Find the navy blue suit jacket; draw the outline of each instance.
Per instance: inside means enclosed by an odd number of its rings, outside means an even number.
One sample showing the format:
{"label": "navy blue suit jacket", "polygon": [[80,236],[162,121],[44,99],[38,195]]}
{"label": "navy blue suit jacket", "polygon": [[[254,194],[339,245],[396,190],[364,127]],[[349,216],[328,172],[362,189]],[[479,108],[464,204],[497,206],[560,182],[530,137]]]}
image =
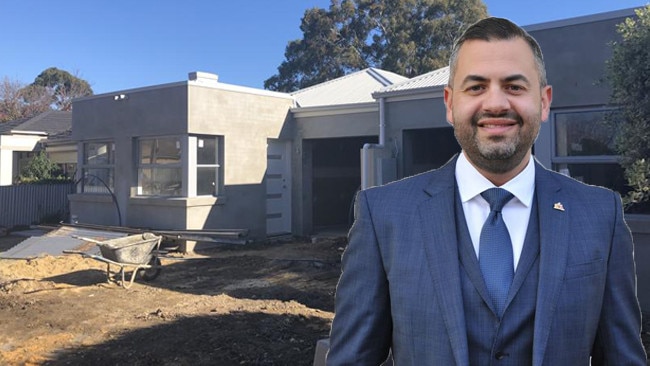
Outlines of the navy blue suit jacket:
{"label": "navy blue suit jacket", "polygon": [[[349,233],[349,242],[343,256],[342,273],[337,289],[335,313],[330,338],[330,348],[327,365],[380,365],[391,349],[395,365],[469,365],[466,326],[463,304],[455,222],[455,158],[440,169],[360,192],[355,202],[355,221]],[[592,356],[592,365],[647,365],[640,337],[640,313],[637,297],[631,233],[624,223],[620,197],[610,190],[586,185],[546,169],[536,162],[536,186],[540,231],[539,276],[534,324],[533,366],[588,365]]]}

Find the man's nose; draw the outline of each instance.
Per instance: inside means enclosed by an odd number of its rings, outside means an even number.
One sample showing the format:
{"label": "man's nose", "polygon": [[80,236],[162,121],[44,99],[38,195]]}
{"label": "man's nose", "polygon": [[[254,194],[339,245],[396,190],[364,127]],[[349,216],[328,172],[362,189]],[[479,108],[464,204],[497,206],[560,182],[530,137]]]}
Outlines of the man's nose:
{"label": "man's nose", "polygon": [[497,88],[489,88],[485,94],[485,98],[483,102],[483,110],[487,112],[498,114],[510,110],[510,102],[507,94],[501,88],[495,87]]}

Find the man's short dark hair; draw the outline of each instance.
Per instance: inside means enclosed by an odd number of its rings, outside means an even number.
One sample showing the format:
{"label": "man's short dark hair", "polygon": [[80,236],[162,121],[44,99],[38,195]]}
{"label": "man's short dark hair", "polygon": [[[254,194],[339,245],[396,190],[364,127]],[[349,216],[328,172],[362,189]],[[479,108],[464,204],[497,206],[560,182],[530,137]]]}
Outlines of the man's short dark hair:
{"label": "man's short dark hair", "polygon": [[536,40],[522,28],[507,19],[494,17],[488,17],[477,22],[468,27],[463,33],[455,42],[452,48],[449,65],[450,71],[449,85],[451,86],[457,64],[459,51],[464,42],[470,40],[481,40],[489,42],[495,40],[509,40],[517,38],[521,38],[527,42],[532,50],[539,74],[540,86],[547,86],[546,74],[542,51]]}

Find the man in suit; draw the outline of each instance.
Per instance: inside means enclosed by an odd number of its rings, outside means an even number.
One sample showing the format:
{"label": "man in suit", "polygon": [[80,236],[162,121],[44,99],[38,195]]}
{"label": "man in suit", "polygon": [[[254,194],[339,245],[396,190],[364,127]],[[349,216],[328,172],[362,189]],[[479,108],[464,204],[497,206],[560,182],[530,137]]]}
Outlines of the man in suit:
{"label": "man in suit", "polygon": [[[355,202],[355,219],[343,257],[342,274],[337,288],[335,314],[331,332],[327,365],[380,365],[391,352],[395,365],[537,365],[646,365],[646,357],[640,337],[640,311],[637,299],[632,237],[625,223],[619,195],[609,190],[580,183],[544,168],[530,155],[541,124],[548,118],[553,90],[547,84],[542,54],[536,41],[520,28],[506,19],[486,18],[469,27],[455,43],[450,61],[450,78],[444,94],[448,120],[463,151],[440,169],[360,192]],[[487,190],[505,198],[495,206]]]}

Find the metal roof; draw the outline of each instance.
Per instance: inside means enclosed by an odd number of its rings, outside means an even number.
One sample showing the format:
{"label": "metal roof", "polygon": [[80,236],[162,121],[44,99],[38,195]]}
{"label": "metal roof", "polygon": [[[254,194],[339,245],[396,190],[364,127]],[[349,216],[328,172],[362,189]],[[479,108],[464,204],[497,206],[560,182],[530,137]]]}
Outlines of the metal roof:
{"label": "metal roof", "polygon": [[399,93],[401,92],[442,86],[447,84],[449,77],[449,66],[441,68],[393,85],[386,86],[375,93],[375,97],[384,96],[387,94]]}
{"label": "metal roof", "polygon": [[408,80],[406,77],[387,71],[374,68],[368,68],[344,76],[291,93],[295,99],[298,107],[306,107],[362,103],[373,102],[372,93],[379,90],[384,87]]}

